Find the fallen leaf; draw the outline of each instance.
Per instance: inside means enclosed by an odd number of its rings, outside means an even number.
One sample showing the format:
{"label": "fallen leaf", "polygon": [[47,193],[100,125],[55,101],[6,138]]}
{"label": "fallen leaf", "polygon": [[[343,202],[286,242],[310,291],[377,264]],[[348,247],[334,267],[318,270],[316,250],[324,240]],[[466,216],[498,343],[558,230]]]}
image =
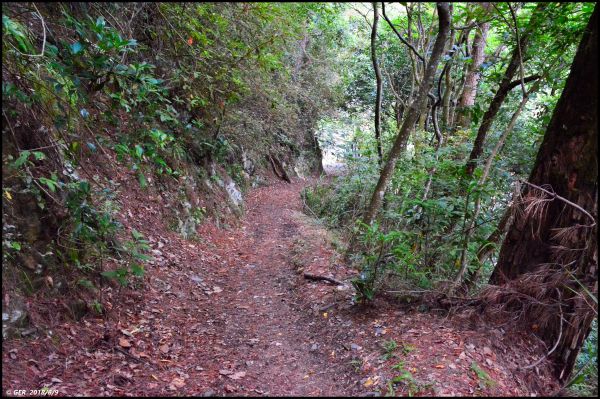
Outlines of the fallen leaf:
{"label": "fallen leaf", "polygon": [[170,384],[178,388],[183,388],[181,387],[185,386],[185,382],[183,379],[179,378],[174,378]]}
{"label": "fallen leaf", "polygon": [[364,384],[365,387],[369,387],[373,385],[374,381],[369,377],[365,383]]}
{"label": "fallen leaf", "polygon": [[243,378],[244,376],[245,378],[246,372],[242,371],[241,371],[227,376],[231,379],[236,380]]}
{"label": "fallen leaf", "polygon": [[433,366],[438,369],[444,369],[445,367],[444,365],[440,364]]}
{"label": "fallen leaf", "polygon": [[131,343],[126,339],[121,337],[120,339],[119,337],[119,345],[124,348],[129,348],[131,347]]}
{"label": "fallen leaf", "polygon": [[224,370],[219,370],[219,373],[222,375],[228,375],[233,374],[233,372],[229,370],[223,369]]}
{"label": "fallen leaf", "polygon": [[134,337],[132,333],[124,329],[119,330],[125,335],[133,338]]}
{"label": "fallen leaf", "polygon": [[169,351],[169,346],[168,344],[164,344],[160,346],[159,349],[163,354],[167,354]]}

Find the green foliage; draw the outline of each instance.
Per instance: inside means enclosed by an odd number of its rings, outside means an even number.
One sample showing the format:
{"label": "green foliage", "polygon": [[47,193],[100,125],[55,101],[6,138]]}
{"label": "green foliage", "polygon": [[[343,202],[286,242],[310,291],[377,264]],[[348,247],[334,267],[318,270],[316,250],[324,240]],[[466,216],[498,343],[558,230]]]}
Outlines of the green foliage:
{"label": "green foliage", "polygon": [[15,40],[18,46],[18,50],[25,53],[32,51],[33,47],[27,35],[26,30],[19,22],[13,20],[6,15],[3,14],[2,18],[3,30],[3,37],[5,34],[11,37]]}
{"label": "green foliage", "polygon": [[[335,72],[330,68],[337,56],[334,48],[341,43],[338,15],[343,5],[267,3],[130,4],[100,3],[90,6],[57,4],[35,10],[15,3],[3,7],[3,145],[3,164],[9,171],[10,183],[3,191],[8,203],[3,218],[19,207],[12,201],[15,194],[33,197],[41,220],[47,221],[45,243],[27,244],[17,222],[9,219],[4,228],[3,259],[12,261],[46,245],[53,259],[46,273],[66,274],[76,287],[94,292],[104,277],[124,285],[140,283],[148,247],[143,237],[123,238],[126,233],[116,218],[118,192],[110,176],[110,162],[100,171],[91,166],[116,156],[116,161],[129,167],[143,189],[168,189],[168,185],[191,177],[195,186],[219,162],[242,189],[247,182],[241,159],[244,148],[259,156],[282,144],[279,156],[285,160],[314,152],[312,129],[321,115],[329,111],[336,98]],[[308,62],[296,53],[297,43],[305,36],[309,39],[305,51],[307,59],[320,59],[319,63]],[[198,223],[207,217],[207,208],[199,207],[190,210],[192,218]],[[52,28],[38,22],[52,20]]]}
{"label": "green foliage", "polygon": [[392,339],[393,340],[385,341],[381,344],[385,352],[383,356],[382,357],[383,360],[388,360],[393,357],[396,356],[394,352],[398,347],[398,345],[396,341]]}
{"label": "green foliage", "polygon": [[470,367],[471,371],[473,371],[477,377],[479,381],[480,385],[481,390],[482,389],[495,386],[496,382],[492,380],[488,374],[478,366],[476,362],[472,362]]}
{"label": "green foliage", "polygon": [[403,360],[391,367],[401,373],[395,376],[389,380],[388,379],[386,397],[391,397],[398,396],[398,389],[406,389],[408,397],[411,397],[426,389],[430,388],[432,384],[419,381],[414,377],[410,370],[406,369]]}
{"label": "green foliage", "polygon": [[598,348],[598,326],[597,319],[594,319],[591,331],[582,348],[577,358],[573,376],[566,386],[571,391],[577,396],[596,396],[598,391],[598,364],[597,360]]}

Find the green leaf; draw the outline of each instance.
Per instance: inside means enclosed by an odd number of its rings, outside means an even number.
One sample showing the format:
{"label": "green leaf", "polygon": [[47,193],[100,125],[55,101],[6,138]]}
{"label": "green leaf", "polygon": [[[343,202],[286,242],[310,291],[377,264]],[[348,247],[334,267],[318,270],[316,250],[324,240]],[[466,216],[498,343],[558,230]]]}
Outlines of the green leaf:
{"label": "green leaf", "polygon": [[70,46],[71,53],[74,55],[75,55],[83,51],[84,47],[83,46],[80,42],[76,42]]}
{"label": "green leaf", "polygon": [[585,381],[585,376],[584,374],[580,374],[571,381],[566,387],[571,387],[571,386],[579,384]]}
{"label": "green leaf", "polygon": [[103,16],[101,16],[97,18],[96,23],[96,28],[100,29],[99,30],[104,28],[105,26],[105,21]]}
{"label": "green leaf", "polygon": [[46,54],[44,55],[51,57],[55,57],[57,56],[59,51],[57,47],[53,45],[49,44],[47,44],[46,47]]}
{"label": "green leaf", "polygon": [[137,229],[132,229],[131,234],[134,239],[139,240],[144,238],[143,234],[136,230]]}
{"label": "green leaf", "polygon": [[16,242],[12,242],[11,245],[12,248],[18,251],[22,250],[21,249],[21,247],[20,243]]}
{"label": "green leaf", "polygon": [[106,272],[102,272],[101,275],[108,278],[117,278],[118,276],[118,275],[117,271],[104,271]]}
{"label": "green leaf", "polygon": [[17,42],[18,46],[21,51],[26,53],[30,51],[32,47],[25,33],[22,25],[15,21],[14,21],[4,14],[2,18],[4,28],[8,34],[14,38]]}
{"label": "green leaf", "polygon": [[41,176],[38,180],[42,183],[46,185],[52,192],[56,192],[57,183],[55,181],[42,177]]}
{"label": "green leaf", "polygon": [[78,282],[78,284],[84,287],[92,290],[96,288],[95,287],[92,282],[86,279],[80,279]]}
{"label": "green leaf", "polygon": [[138,144],[136,145],[135,146],[135,152],[137,157],[141,159],[144,152],[144,150],[142,146]]}
{"label": "green leaf", "polygon": [[138,180],[141,187],[144,188],[147,186],[147,181],[144,174],[141,171],[138,175]]}
{"label": "green leaf", "polygon": [[135,276],[139,277],[143,277],[144,275],[144,269],[142,265],[137,264],[133,264],[131,267],[132,273]]}
{"label": "green leaf", "polygon": [[80,181],[79,186],[80,189],[83,193],[88,194],[89,194],[91,188],[89,182],[88,182],[84,180],[82,181]]}
{"label": "green leaf", "polygon": [[17,168],[21,166],[26,162],[32,152],[26,150],[21,152],[18,159],[13,162],[13,166]]}

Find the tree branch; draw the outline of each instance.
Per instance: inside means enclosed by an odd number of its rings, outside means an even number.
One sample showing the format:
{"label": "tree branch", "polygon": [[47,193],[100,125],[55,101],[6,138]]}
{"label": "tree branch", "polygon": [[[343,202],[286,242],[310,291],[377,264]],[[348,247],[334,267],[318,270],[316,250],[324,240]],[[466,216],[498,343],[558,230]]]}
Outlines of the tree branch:
{"label": "tree branch", "polygon": [[382,13],[386,21],[395,33],[401,42],[410,48],[417,57],[425,64],[425,59],[418,52],[414,47],[403,38],[389,19],[386,14],[385,9],[385,4],[386,3],[382,2]]}
{"label": "tree branch", "polygon": [[513,81],[508,84],[507,89],[509,91],[513,89],[515,87],[522,84],[523,83],[527,83],[541,78],[541,75],[537,74],[536,74],[517,80]]}
{"label": "tree branch", "polygon": [[592,227],[596,225],[596,221],[594,217],[590,213],[580,206],[553,192],[547,190],[541,187],[521,179],[518,179],[518,181],[532,187],[542,191],[554,198],[558,199],[574,207],[579,210],[587,216],[592,220],[593,224],[584,227]]}

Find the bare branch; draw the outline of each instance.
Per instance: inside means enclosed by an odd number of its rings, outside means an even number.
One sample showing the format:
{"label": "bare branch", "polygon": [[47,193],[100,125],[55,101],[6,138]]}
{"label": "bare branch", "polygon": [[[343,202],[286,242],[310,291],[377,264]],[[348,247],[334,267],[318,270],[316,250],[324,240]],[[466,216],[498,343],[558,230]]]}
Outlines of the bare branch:
{"label": "bare branch", "polygon": [[410,48],[417,57],[425,64],[425,60],[412,45],[405,40],[397,30],[396,28],[389,19],[386,14],[385,9],[385,4],[386,3],[382,2],[382,13],[386,21],[395,33],[401,42],[403,43]]}
{"label": "bare branch", "polygon": [[541,187],[521,179],[518,179],[518,181],[532,187],[542,191],[554,198],[558,199],[574,207],[579,210],[591,219],[593,223],[585,227],[592,227],[596,225],[596,221],[594,217],[590,213],[580,206],[553,192],[547,190]]}

